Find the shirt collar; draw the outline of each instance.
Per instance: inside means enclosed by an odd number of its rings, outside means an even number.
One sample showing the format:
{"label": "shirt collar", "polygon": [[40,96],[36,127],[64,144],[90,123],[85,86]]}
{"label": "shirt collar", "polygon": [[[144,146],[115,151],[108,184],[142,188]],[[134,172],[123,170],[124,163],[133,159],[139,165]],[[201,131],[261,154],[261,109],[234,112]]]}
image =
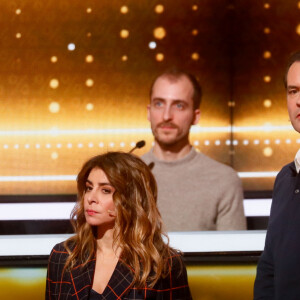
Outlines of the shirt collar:
{"label": "shirt collar", "polygon": [[300,167],[300,150],[299,148],[298,152],[297,152],[294,160],[297,173],[299,173]]}

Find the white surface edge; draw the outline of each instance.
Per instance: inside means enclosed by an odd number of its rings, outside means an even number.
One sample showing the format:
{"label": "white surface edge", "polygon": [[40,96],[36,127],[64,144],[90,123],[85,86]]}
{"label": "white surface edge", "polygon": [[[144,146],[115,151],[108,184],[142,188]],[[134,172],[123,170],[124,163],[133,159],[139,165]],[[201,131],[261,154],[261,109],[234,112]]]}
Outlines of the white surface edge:
{"label": "white surface edge", "polygon": [[[265,236],[266,231],[218,231],[210,232],[205,231],[201,232],[169,232],[170,245],[175,248],[185,253],[206,252],[225,252],[248,251],[262,251],[264,246]],[[24,256],[49,255],[54,245],[63,241],[72,235],[66,234],[46,234],[44,235],[4,235],[0,236],[0,256]]]}

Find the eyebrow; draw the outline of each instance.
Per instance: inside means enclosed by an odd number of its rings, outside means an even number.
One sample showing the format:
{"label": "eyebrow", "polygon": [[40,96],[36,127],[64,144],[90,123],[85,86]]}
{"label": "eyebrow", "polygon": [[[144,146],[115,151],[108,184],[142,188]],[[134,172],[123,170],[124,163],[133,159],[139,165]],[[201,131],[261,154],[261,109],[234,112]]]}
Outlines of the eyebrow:
{"label": "eyebrow", "polygon": [[[172,102],[178,102],[189,103],[185,100],[181,99],[171,99]],[[166,99],[164,98],[158,97],[156,97],[151,100],[153,101],[159,100],[162,101],[166,101]]]}
{"label": "eyebrow", "polygon": [[[106,185],[113,187],[109,182],[101,182],[97,184],[100,186],[108,186]],[[92,184],[90,185],[93,185],[93,183],[89,180],[87,178],[86,183]]]}

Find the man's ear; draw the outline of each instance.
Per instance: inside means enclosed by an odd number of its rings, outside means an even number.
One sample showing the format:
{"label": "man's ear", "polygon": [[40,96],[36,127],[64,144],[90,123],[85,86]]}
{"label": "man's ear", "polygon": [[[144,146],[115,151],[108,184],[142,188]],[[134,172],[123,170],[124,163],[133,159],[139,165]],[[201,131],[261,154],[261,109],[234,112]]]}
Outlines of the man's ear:
{"label": "man's ear", "polygon": [[194,118],[192,124],[193,125],[199,124],[198,123],[200,119],[200,113],[201,115],[200,109],[196,109],[195,111],[194,109]]}
{"label": "man's ear", "polygon": [[150,104],[148,104],[147,107],[147,118],[149,122],[150,120]]}

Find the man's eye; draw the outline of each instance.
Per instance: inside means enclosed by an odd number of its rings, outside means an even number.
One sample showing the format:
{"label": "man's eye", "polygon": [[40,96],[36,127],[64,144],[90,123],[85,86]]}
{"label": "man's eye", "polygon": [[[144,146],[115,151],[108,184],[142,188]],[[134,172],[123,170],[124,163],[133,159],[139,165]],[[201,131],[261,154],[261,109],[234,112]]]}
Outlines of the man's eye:
{"label": "man's eye", "polygon": [[288,94],[293,95],[297,93],[299,91],[295,89],[290,89],[292,90],[288,90]]}
{"label": "man's eye", "polygon": [[154,106],[157,107],[161,107],[163,105],[162,102],[158,101],[154,103]]}
{"label": "man's eye", "polygon": [[182,110],[186,107],[185,106],[183,103],[176,103],[176,106],[175,107],[180,110]]}

